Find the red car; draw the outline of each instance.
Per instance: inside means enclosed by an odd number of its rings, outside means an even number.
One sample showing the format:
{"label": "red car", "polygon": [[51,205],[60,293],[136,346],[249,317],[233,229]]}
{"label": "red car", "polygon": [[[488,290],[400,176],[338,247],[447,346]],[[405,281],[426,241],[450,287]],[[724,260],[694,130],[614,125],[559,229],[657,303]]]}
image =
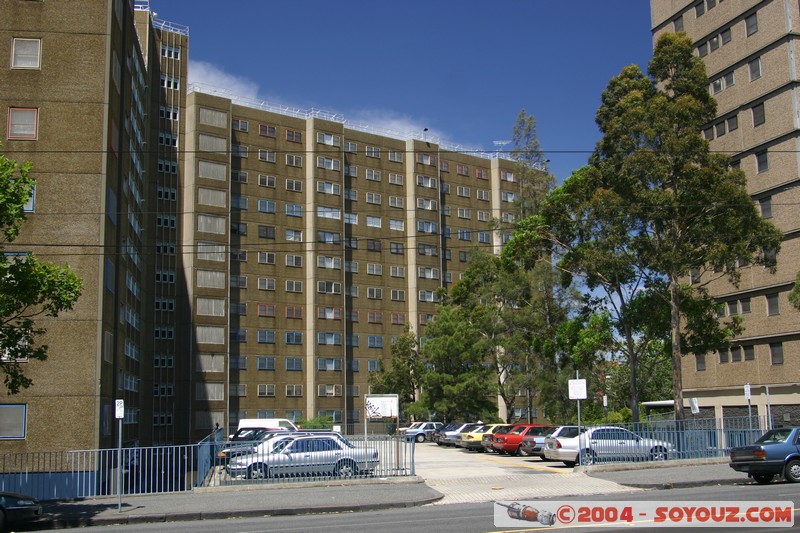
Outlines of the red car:
{"label": "red car", "polygon": [[519,455],[523,437],[530,435],[541,435],[547,432],[551,427],[539,424],[517,424],[510,429],[507,433],[493,435],[492,446],[494,450],[501,454]]}

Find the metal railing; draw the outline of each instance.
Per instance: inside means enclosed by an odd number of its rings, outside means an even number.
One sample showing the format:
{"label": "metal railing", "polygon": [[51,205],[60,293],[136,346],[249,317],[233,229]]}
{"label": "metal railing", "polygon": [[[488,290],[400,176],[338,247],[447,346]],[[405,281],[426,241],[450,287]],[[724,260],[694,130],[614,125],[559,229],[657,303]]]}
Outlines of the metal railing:
{"label": "metal railing", "polygon": [[[0,453],[0,491],[20,492],[45,500],[107,496],[187,492],[196,487],[225,485],[249,481],[246,476],[232,477],[225,469],[226,464],[217,454],[231,444],[223,441],[220,430],[195,445],[126,448],[85,450],[50,452]],[[355,472],[344,469],[306,468],[302,459],[296,460],[295,472],[277,472],[274,477],[258,481],[265,482],[289,482],[338,477],[366,478],[370,477],[415,476],[414,457],[414,442],[392,436],[362,436],[347,437],[354,450],[374,451],[374,456],[364,468],[356,464]],[[258,443],[234,443],[251,449]],[[122,470],[118,477],[118,453]]]}
{"label": "metal railing", "polygon": [[582,450],[579,463],[584,464],[599,464],[613,462],[626,462],[724,457],[730,453],[731,448],[750,444],[770,428],[768,417],[748,416],[718,419],[654,420],[637,423],[587,426],[581,437],[580,446]]}

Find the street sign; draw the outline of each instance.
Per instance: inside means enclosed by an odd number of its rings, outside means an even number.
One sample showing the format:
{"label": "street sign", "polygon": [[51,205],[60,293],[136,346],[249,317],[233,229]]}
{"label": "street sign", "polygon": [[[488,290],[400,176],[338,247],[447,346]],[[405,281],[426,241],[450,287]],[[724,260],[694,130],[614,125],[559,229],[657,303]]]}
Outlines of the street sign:
{"label": "street sign", "polygon": [[572,400],[585,400],[587,397],[586,379],[571,379],[568,381],[569,399]]}
{"label": "street sign", "polygon": [[120,399],[116,400],[115,401],[115,418],[118,419],[124,419],[124,400]]}
{"label": "street sign", "polygon": [[690,398],[690,403],[691,411],[693,415],[699,414],[700,410],[699,409],[698,399],[696,397],[694,398]]}
{"label": "street sign", "polygon": [[608,406],[608,397],[605,393],[603,396],[603,406],[606,407]]}
{"label": "street sign", "polygon": [[744,391],[745,399],[750,400],[751,398],[751,387],[749,383],[744,385]]}

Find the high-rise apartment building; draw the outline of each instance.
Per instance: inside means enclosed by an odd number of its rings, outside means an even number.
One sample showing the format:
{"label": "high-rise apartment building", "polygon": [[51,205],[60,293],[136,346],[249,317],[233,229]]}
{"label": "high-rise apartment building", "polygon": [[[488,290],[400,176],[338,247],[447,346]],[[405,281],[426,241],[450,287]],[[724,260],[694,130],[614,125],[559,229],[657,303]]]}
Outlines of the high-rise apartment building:
{"label": "high-rise apartment building", "polygon": [[184,287],[175,279],[180,273],[177,231],[179,174],[177,156],[181,109],[185,102],[186,61],[180,57],[189,37],[186,28],[151,20],[147,3],[114,0],[90,2],[47,2],[32,0],[2,0],[0,98],[4,154],[13,159],[32,162],[37,187],[28,207],[28,220],[14,246],[7,246],[5,253],[34,253],[46,260],[70,266],[84,281],[84,290],[74,310],[54,320],[40,320],[48,333],[43,340],[49,347],[49,358],[45,363],[31,362],[27,371],[36,384],[18,395],[2,399],[1,427],[5,450],[102,448],[116,444],[115,400],[124,399],[123,441],[144,443],[186,441],[189,433],[188,364],[179,373],[179,307],[186,300]]}
{"label": "high-rise apartment building", "polygon": [[[776,424],[798,424],[800,417],[800,315],[789,303],[788,296],[800,266],[800,216],[796,207],[800,201],[800,106],[798,69],[800,65],[800,5],[791,0],[651,0],[652,30],[655,39],[665,32],[686,32],[696,44],[696,52],[705,62],[709,80],[709,90],[718,102],[717,117],[703,132],[712,150],[727,153],[748,176],[748,190],[765,218],[769,218],[785,234],[774,275],[762,267],[743,265],[741,284],[737,288],[720,279],[711,282],[709,288],[720,304],[720,316],[737,315],[743,317],[745,330],[728,349],[687,360],[683,366],[684,398],[696,397],[703,411],[718,417],[749,415],[744,385],[750,384],[752,414],[771,415]],[[707,281],[720,274],[709,272],[701,276],[700,281]]]}
{"label": "high-rise apartment building", "polygon": [[0,435],[7,450],[82,449],[116,446],[115,400],[124,399],[123,441],[145,444],[186,443],[206,436],[216,424],[232,426],[242,417],[313,418],[326,415],[345,425],[361,424],[370,374],[390,353],[391,340],[409,328],[421,334],[434,313],[438,290],[459,280],[474,246],[497,252],[509,235],[489,226],[492,218],[511,222],[520,185],[512,160],[440,147],[420,133],[401,138],[349,123],[338,115],[290,110],[187,87],[188,28],[155,19],[147,1],[113,0],[66,2],[0,0],[0,99],[4,154],[14,159],[31,161],[37,184],[21,237],[6,253],[33,252],[44,259],[71,266],[84,281],[84,291],[74,310],[44,322],[50,359],[28,365],[34,386],[0,403]]}

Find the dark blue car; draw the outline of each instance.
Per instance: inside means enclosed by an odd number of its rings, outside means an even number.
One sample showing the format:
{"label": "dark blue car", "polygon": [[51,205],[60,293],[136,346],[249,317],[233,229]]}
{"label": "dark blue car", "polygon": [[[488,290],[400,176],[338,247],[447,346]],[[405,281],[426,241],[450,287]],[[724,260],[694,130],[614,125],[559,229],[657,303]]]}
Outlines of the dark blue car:
{"label": "dark blue car", "polygon": [[788,482],[800,482],[800,428],[777,428],[769,431],[761,437],[752,445],[733,448],[730,454],[730,467],[737,471],[745,472],[757,482],[763,484],[771,482],[776,475],[783,476]]}

